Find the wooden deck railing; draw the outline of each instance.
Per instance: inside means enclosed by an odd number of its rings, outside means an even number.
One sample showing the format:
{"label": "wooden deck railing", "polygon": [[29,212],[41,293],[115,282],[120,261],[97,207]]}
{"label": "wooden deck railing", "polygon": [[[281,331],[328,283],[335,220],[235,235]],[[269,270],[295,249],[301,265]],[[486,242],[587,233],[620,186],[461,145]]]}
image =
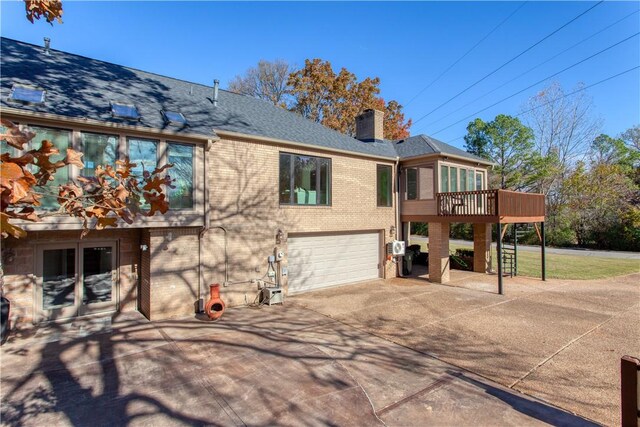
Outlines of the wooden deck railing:
{"label": "wooden deck railing", "polygon": [[545,203],[544,194],[524,193],[505,190],[482,190],[476,191],[437,193],[438,216],[450,216],[461,217],[465,216],[520,217],[545,217]]}

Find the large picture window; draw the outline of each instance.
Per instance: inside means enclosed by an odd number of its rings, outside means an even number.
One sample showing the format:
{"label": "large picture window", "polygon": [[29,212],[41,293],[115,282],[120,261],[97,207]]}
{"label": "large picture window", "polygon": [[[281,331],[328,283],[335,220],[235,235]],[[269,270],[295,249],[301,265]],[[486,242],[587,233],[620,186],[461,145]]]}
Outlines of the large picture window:
{"label": "large picture window", "polygon": [[194,204],[193,192],[194,172],[193,161],[194,153],[194,149],[192,145],[168,143],[168,163],[173,164],[172,168],[168,170],[169,175],[175,180],[173,184],[174,188],[169,188],[168,193],[170,209],[192,209]]}
{"label": "large picture window", "polygon": [[137,165],[131,170],[135,175],[142,176],[144,170],[151,172],[157,167],[157,142],[152,140],[136,139],[132,138],[128,140],[128,146],[129,159],[131,163],[135,163]]}
{"label": "large picture window", "polygon": [[81,135],[84,168],[81,172],[82,176],[90,177],[94,176],[96,167],[100,165],[104,166],[109,165],[115,168],[115,164],[117,157],[117,145],[118,137],[111,135],[107,135],[92,133],[87,133],[83,132]]}
{"label": "large picture window", "polygon": [[387,165],[377,165],[377,206],[382,207],[392,207],[392,167]]}
{"label": "large picture window", "polygon": [[[70,147],[71,137],[71,132],[67,130],[62,130],[40,127],[28,126],[36,135],[32,140],[30,144],[35,149],[39,149],[43,140],[48,140],[59,150],[59,154],[53,155],[49,157],[49,161],[54,163],[63,159],[66,155],[66,151]],[[41,204],[40,209],[45,210],[57,210],[59,206],[57,202],[58,188],[69,181],[69,166],[65,166],[57,170],[53,177],[54,179],[49,181],[45,186],[44,191],[45,195],[40,199]]]}
{"label": "large picture window", "polygon": [[280,204],[303,205],[330,205],[331,201],[331,160],[326,158],[299,155],[284,153],[280,153],[280,159],[279,182],[279,196]]}

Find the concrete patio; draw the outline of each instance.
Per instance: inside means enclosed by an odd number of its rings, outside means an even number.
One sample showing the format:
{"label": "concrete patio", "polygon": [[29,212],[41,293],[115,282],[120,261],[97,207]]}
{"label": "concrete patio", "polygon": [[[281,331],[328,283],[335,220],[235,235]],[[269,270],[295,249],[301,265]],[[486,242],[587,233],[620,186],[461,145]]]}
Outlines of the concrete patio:
{"label": "concrete patio", "polygon": [[622,355],[640,355],[640,274],[593,281],[550,280],[546,282],[522,277],[505,278],[505,296],[497,295],[497,276],[451,270],[451,283],[444,285],[432,284],[419,277],[345,287],[307,294],[294,298],[297,304],[331,317],[343,323],[485,377],[511,389],[535,396],[567,410],[607,425],[619,425],[619,362]]}
{"label": "concrete patio", "polygon": [[556,407],[562,407],[602,423],[617,424],[617,362],[621,353],[640,354],[637,333],[638,274],[607,283],[540,282],[523,279],[508,281],[507,296],[494,295],[490,276],[459,276],[452,286],[433,285],[420,280],[376,281],[292,297],[285,306],[229,309],[221,321],[214,324],[191,318],[153,323],[133,314],[41,328],[29,336],[12,336],[0,351],[2,368],[1,375],[2,423],[6,425],[376,425],[588,425],[592,422]]}

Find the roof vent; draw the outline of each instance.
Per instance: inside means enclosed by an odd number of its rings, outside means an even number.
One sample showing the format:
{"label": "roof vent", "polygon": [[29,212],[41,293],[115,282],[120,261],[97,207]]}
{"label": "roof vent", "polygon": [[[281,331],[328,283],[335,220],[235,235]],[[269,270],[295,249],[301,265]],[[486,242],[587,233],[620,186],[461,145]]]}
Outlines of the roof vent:
{"label": "roof vent", "polygon": [[217,107],[218,105],[218,98],[219,84],[219,80],[215,79],[214,81],[213,92],[213,103],[214,107]]}
{"label": "roof vent", "polygon": [[50,38],[46,37],[44,37],[44,51],[45,55],[50,55]]}

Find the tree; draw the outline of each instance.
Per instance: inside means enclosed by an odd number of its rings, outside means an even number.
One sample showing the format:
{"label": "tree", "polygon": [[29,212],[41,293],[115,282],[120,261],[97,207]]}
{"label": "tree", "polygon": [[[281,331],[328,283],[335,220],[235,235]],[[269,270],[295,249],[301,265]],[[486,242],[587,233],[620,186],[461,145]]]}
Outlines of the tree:
{"label": "tree", "polygon": [[568,177],[564,186],[565,195],[567,200],[567,213],[571,227],[575,233],[578,245],[583,246],[594,246],[604,249],[636,250],[640,249],[640,209],[631,203],[637,188],[627,175],[622,165],[604,162],[593,164],[588,168],[581,161]]}
{"label": "tree", "polygon": [[228,90],[238,93],[251,96],[268,101],[274,105],[279,106],[284,108],[288,108],[290,103],[290,91],[287,83],[289,76],[294,70],[288,63],[282,60],[278,60],[271,62],[264,60],[260,60],[257,66],[248,69],[245,74],[236,76],[229,84]]}
{"label": "tree", "polygon": [[[3,238],[10,236],[17,238],[25,237],[26,233],[15,221],[40,222],[45,216],[66,215],[83,219],[82,238],[89,232],[90,222],[97,229],[108,227],[117,227],[118,218],[131,225],[137,215],[152,216],[157,212],[165,214],[170,206],[163,191],[163,186],[173,188],[171,178],[163,172],[173,165],[169,164],[151,171],[143,171],[142,177],[132,174],[132,169],[136,166],[127,159],[117,162],[116,169],[109,165],[96,167],[94,177],[78,177],[76,182],[69,182],[56,188],[47,185],[59,169],[72,165],[83,168],[82,154],[68,148],[64,159],[52,161],[60,152],[50,141],[43,140],[38,148],[26,150],[26,146],[36,135],[27,129],[22,129],[8,120],[0,119],[5,131],[0,136],[0,140],[10,147],[22,151],[21,155],[11,153],[9,148],[0,155],[0,228]],[[55,195],[60,208],[54,212],[43,212],[35,209],[41,205],[40,200],[45,195]],[[143,203],[149,207],[142,209]]]}
{"label": "tree", "polygon": [[384,130],[384,137],[390,139],[400,139],[409,136],[409,129],[411,125],[411,120],[406,121],[400,104],[396,101],[386,102],[378,96],[380,92],[379,85],[381,79],[368,77],[361,81],[351,72],[343,68],[336,75],[329,61],[324,61],[320,59],[305,60],[305,66],[290,75],[288,82],[294,99],[292,110],[299,113],[304,117],[351,136],[355,136],[355,117],[368,108],[381,110],[385,112]]}
{"label": "tree", "polygon": [[[568,95],[558,82],[554,82],[534,96],[523,106],[526,124],[533,129],[535,148],[540,157],[546,160],[547,173],[541,174],[535,185],[536,190],[546,195],[548,235],[550,241],[555,243],[566,242],[565,238],[570,231],[562,228],[568,226],[565,181],[572,172],[578,161],[585,160],[591,143],[598,133],[602,122],[594,116],[593,102],[585,91],[576,92],[584,86],[580,84],[572,91],[574,95]],[[556,236],[560,236],[556,242]]]}
{"label": "tree", "polygon": [[601,134],[592,141],[590,149],[590,158],[592,163],[597,164],[618,165],[625,170],[631,175],[634,169],[638,167],[640,162],[640,150],[636,150],[632,145],[627,145],[622,138],[613,138],[605,134]]}
{"label": "tree", "polygon": [[[568,97],[559,83],[555,82],[530,99],[525,107],[529,110],[526,114],[526,122],[534,132],[536,148],[543,156],[554,152],[563,171],[585,155],[598,130],[601,126],[601,121],[595,118],[593,114],[593,103],[590,97],[583,91]],[[584,84],[579,84],[572,93],[582,88]]]}
{"label": "tree", "polygon": [[524,190],[530,189],[533,183],[538,177],[543,161],[533,150],[533,133],[531,129],[521,123],[519,119],[506,115],[499,115],[492,121],[487,123],[478,118],[468,124],[467,130],[468,134],[464,137],[466,151],[492,161],[498,165],[493,170],[498,180],[497,184],[501,189]]}
{"label": "tree", "polygon": [[622,133],[621,137],[624,142],[629,146],[629,148],[640,152],[640,125],[636,125]]}
{"label": "tree", "polygon": [[53,21],[58,21],[58,23],[63,23],[61,18],[63,13],[62,4],[61,0],[24,0],[27,19],[33,24],[35,20],[39,20],[42,16],[49,24],[53,25]]}

